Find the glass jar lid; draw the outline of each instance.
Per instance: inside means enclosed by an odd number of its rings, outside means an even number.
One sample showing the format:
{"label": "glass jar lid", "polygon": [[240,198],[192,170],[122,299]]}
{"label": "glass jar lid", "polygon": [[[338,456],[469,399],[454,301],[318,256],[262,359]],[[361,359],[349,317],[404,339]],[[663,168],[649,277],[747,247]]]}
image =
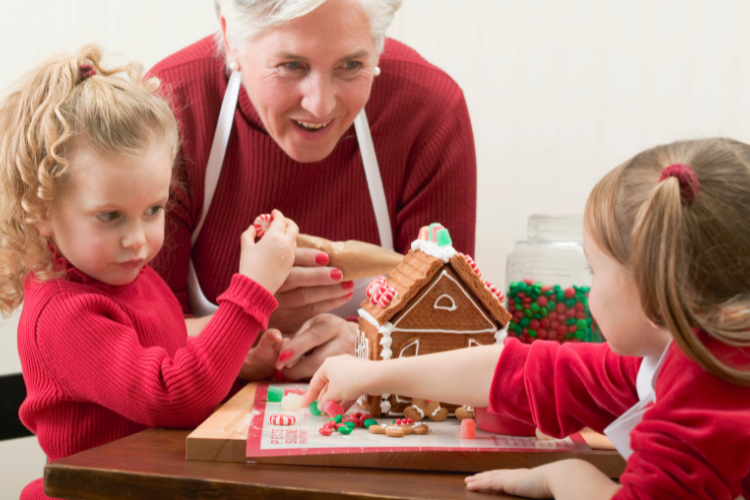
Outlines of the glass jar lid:
{"label": "glass jar lid", "polygon": [[552,216],[548,215],[534,214],[529,217],[528,224],[527,236],[529,240],[559,241],[564,242],[583,242],[583,215]]}

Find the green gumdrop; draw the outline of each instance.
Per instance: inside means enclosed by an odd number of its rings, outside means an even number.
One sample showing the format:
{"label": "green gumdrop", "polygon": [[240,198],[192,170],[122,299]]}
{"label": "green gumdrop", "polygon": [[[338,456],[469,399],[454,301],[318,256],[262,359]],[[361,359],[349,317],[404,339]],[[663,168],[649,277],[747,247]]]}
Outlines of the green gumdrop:
{"label": "green gumdrop", "polygon": [[540,309],[540,307],[538,303],[537,302],[533,302],[530,306],[530,309],[534,312],[538,312]]}
{"label": "green gumdrop", "polygon": [[366,419],[364,423],[365,428],[368,428],[368,430],[371,425],[378,425],[378,423],[376,420],[372,419]]}
{"label": "green gumdrop", "polygon": [[583,340],[584,336],[584,332],[579,330],[575,332],[574,336],[576,339]]}
{"label": "green gumdrop", "polygon": [[542,319],[542,315],[537,313],[538,314],[533,314],[533,318],[538,320]]}
{"label": "green gumdrop", "polygon": [[318,401],[315,401],[309,405],[308,408],[311,415],[316,416],[321,416],[322,412],[318,409]]}
{"label": "green gumdrop", "polygon": [[281,402],[284,395],[284,391],[277,387],[272,386],[268,388],[267,397],[267,401],[272,402]]}
{"label": "green gumdrop", "polygon": [[573,298],[565,301],[567,308],[572,308],[575,306],[576,302],[575,298]]}
{"label": "green gumdrop", "polygon": [[338,428],[338,432],[345,435],[351,434],[353,430],[353,427],[350,427],[346,425],[345,425]]}
{"label": "green gumdrop", "polygon": [[440,247],[446,246],[450,246],[452,243],[449,233],[447,229],[439,229],[436,234],[437,245]]}
{"label": "green gumdrop", "polygon": [[355,423],[351,421],[346,421],[348,422],[343,423],[347,426],[353,429],[355,426],[356,428],[356,423]]}
{"label": "green gumdrop", "polygon": [[342,423],[343,419],[343,417],[342,415],[338,415],[334,418],[334,422],[338,424],[338,423]]}
{"label": "green gumdrop", "polygon": [[586,320],[584,319],[580,319],[576,321],[576,326],[578,330],[583,330],[588,326]]}

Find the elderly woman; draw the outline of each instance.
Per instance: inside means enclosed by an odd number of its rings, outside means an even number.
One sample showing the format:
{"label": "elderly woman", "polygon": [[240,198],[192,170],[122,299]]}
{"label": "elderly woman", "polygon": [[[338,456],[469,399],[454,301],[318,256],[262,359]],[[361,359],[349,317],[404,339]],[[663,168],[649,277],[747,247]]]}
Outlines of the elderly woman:
{"label": "elderly woman", "polygon": [[[169,89],[182,134],[182,159],[169,218],[165,247],[154,265],[175,292],[187,314],[203,317],[187,320],[190,334],[197,334],[210,317],[216,299],[227,287],[239,261],[240,235],[259,215],[276,208],[297,222],[302,232],[336,240],[356,239],[407,252],[420,227],[438,220],[450,229],[456,248],[473,253],[476,203],[476,163],[471,125],[462,91],[444,72],[424,60],[414,50],[384,36],[402,0],[215,0],[222,31],[185,48],[152,68]],[[291,380],[311,376],[326,356],[352,351],[357,326],[338,317],[353,314],[361,297],[352,298],[354,282],[342,282],[342,272],[328,266],[328,255],[311,249],[297,249],[293,271],[277,296],[279,308],[272,317],[270,327],[296,336],[281,349],[279,331],[270,330],[248,356],[242,376],[246,378],[266,377],[278,370]],[[324,313],[335,309],[339,316]]]}

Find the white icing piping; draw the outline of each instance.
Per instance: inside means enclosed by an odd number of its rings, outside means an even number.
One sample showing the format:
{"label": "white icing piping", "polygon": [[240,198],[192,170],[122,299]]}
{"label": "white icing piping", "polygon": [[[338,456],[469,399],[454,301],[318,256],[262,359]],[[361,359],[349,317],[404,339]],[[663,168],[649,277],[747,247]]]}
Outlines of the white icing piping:
{"label": "white icing piping", "polygon": [[382,394],[381,399],[380,405],[381,409],[381,413],[387,415],[391,408],[391,405],[389,399],[391,395],[389,394]]}
{"label": "white icing piping", "polygon": [[380,325],[374,317],[364,309],[363,308],[359,308],[357,313],[376,328],[380,329]]}
{"label": "white icing piping", "polygon": [[411,399],[402,399],[401,396],[397,395],[396,396],[396,402],[399,403],[411,403]]}
{"label": "white icing piping", "polygon": [[[445,310],[451,312],[457,309],[455,301],[449,294],[443,294],[437,298],[434,304],[434,309]],[[437,304],[444,298],[450,299],[451,306],[442,306]]]}
{"label": "white icing piping", "polygon": [[506,327],[501,329],[496,332],[494,336],[495,340],[495,344],[497,344],[502,343],[507,336],[507,324]]}
{"label": "white icing piping", "polygon": [[473,346],[474,345],[479,346],[483,346],[479,342],[473,339],[470,339],[469,342],[468,346],[469,348]]}
{"label": "white icing piping", "polygon": [[401,350],[399,354],[399,358],[402,357],[405,350],[414,345],[416,345],[414,357],[418,356],[419,350],[419,346],[420,342],[418,338],[416,340],[410,343],[401,349]]}
{"label": "white icing piping", "polygon": [[358,333],[356,338],[355,347],[355,354],[357,358],[364,359],[369,359],[369,340],[366,336],[364,332],[360,332],[358,328]]}
{"label": "white icing piping", "polygon": [[442,409],[440,405],[438,405],[436,409],[432,412],[431,416],[433,417],[437,415],[438,412]]}
{"label": "white icing piping", "polygon": [[[461,285],[444,270],[443,270],[440,275],[425,292],[405,313],[401,314],[399,319],[392,326],[392,331],[407,332],[434,332],[443,333],[464,334],[489,333],[493,333],[497,331],[493,321],[488,318],[481,309]],[[437,329],[405,329],[397,328],[400,321],[407,316],[410,311],[419,304],[440,281],[444,277],[446,277],[455,283],[462,292],[480,313],[485,320],[492,326],[490,329],[466,331],[457,331]]]}
{"label": "white icing piping", "polygon": [[389,330],[382,332],[382,337],[380,341],[380,345],[382,346],[381,357],[383,360],[387,360],[391,358],[392,354],[392,350],[390,349],[392,342],[391,333],[389,328]]}
{"label": "white icing piping", "polygon": [[422,419],[425,415],[423,410],[417,406],[416,405],[412,405],[412,408],[419,412],[419,413]]}
{"label": "white icing piping", "polygon": [[392,352],[390,348],[392,342],[391,333],[393,330],[393,326],[389,321],[383,325],[380,325],[374,317],[361,307],[358,311],[359,315],[375,327],[382,336],[380,344],[383,348],[381,352],[381,358],[384,360],[390,359],[392,355]]}
{"label": "white icing piping", "polygon": [[412,250],[420,250],[425,253],[441,260],[447,264],[450,260],[457,252],[452,246],[448,245],[440,247],[437,244],[430,241],[420,240],[414,240],[411,245]]}

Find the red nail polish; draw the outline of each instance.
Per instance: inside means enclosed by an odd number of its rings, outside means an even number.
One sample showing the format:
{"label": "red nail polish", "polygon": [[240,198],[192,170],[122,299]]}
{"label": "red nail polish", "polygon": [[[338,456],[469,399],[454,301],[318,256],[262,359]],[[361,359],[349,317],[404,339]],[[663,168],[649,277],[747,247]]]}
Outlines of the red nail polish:
{"label": "red nail polish", "polygon": [[316,264],[323,266],[327,265],[329,262],[329,257],[326,253],[321,253],[316,256],[315,259]]}
{"label": "red nail polish", "polygon": [[350,292],[345,296],[346,299],[347,297],[347,299],[352,297],[353,296],[353,292],[354,291]]}
{"label": "red nail polish", "polygon": [[343,275],[341,271],[337,269],[335,269],[331,271],[330,275],[333,280],[337,281],[341,280]]}
{"label": "red nail polish", "polygon": [[276,371],[274,375],[274,379],[279,382],[284,382],[287,380],[285,375],[280,371]]}
{"label": "red nail polish", "polygon": [[341,285],[343,289],[353,289],[354,285],[355,284],[351,281],[348,281],[341,284]]}
{"label": "red nail polish", "polygon": [[293,352],[290,350],[286,350],[282,352],[281,352],[278,358],[280,362],[284,363],[290,360],[293,356]]}

